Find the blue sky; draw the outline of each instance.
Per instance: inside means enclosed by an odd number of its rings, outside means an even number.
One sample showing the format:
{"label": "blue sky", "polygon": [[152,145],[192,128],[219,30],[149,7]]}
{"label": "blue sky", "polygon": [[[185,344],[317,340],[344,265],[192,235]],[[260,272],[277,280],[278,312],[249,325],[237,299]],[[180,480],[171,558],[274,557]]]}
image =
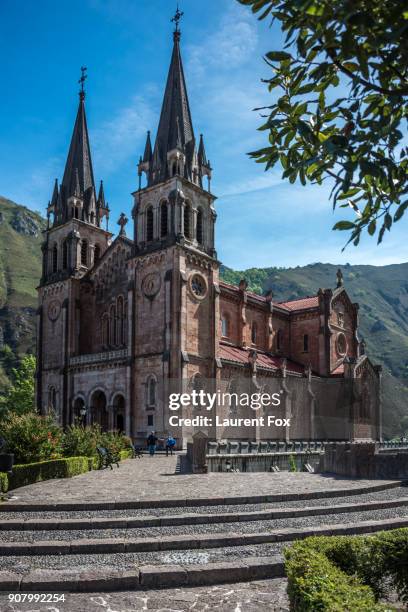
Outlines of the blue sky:
{"label": "blue sky", "polygon": [[[16,0],[0,0],[0,52],[3,59],[2,73],[3,94],[0,98],[0,194],[43,213],[51,195],[53,180],[57,177],[61,180],[77,107],[80,65],[88,66],[87,96],[86,103],[96,181],[104,180],[106,194],[112,210],[111,229],[116,232],[116,221],[121,211],[130,215],[132,203],[130,194],[137,186],[137,160],[143,151],[146,131],[156,131],[172,45],[172,25],[169,21],[176,7],[173,0]],[[344,213],[332,213],[326,188],[288,184],[280,180],[281,170],[275,169],[266,173],[245,154],[265,143],[265,133],[256,131],[262,120],[252,109],[272,101],[260,79],[269,75],[261,56],[267,51],[281,47],[281,31],[256,20],[248,9],[231,0],[181,0],[181,9],[185,11],[182,27],[182,50],[195,131],[204,133],[207,152],[214,168],[213,191],[218,196],[217,247],[220,261],[233,268],[301,265],[318,261],[337,263],[382,264],[408,261],[407,220],[403,218],[378,248],[374,239],[365,238],[359,248],[350,247],[341,254],[346,234],[331,231],[331,227]]]}

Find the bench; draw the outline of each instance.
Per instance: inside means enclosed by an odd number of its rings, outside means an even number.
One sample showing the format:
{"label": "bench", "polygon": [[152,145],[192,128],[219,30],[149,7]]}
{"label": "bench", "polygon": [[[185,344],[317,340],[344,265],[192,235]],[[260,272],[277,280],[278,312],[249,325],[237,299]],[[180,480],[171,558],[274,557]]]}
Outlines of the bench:
{"label": "bench", "polygon": [[116,464],[119,469],[119,463],[118,458],[113,455],[109,450],[104,447],[97,447],[96,449],[98,453],[100,460],[100,469],[103,469],[109,467],[113,470],[113,464]]}
{"label": "bench", "polygon": [[143,452],[142,448],[135,446],[137,445],[132,444],[133,459],[134,458],[142,458],[143,454]]}

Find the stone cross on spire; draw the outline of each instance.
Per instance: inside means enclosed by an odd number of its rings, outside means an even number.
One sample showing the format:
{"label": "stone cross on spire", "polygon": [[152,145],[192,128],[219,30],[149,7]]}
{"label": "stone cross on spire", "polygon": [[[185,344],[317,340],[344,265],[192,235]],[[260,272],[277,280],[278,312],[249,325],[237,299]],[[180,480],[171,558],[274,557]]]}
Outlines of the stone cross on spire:
{"label": "stone cross on spire", "polygon": [[122,212],[119,219],[117,223],[120,227],[119,237],[120,236],[126,236],[126,234],[125,227],[128,222],[128,220],[125,214]]}
{"label": "stone cross on spire", "polygon": [[81,101],[82,100],[85,98],[85,92],[84,85],[86,78],[87,80],[86,70],[87,72],[87,67],[83,66],[81,68],[81,76],[78,82],[80,84],[81,88],[79,93]]}
{"label": "stone cross on spire", "polygon": [[177,3],[177,9],[175,15],[171,20],[174,24],[175,22],[175,34],[179,34],[180,32],[179,27],[179,23],[182,18],[184,14],[184,12],[182,12],[179,10],[179,6]]}

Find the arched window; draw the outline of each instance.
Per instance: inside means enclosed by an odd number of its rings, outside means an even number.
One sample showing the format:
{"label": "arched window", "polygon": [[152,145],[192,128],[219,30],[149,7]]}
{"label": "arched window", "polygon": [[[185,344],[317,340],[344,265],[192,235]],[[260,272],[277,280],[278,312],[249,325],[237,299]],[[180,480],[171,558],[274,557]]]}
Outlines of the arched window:
{"label": "arched window", "polygon": [[117,326],[118,330],[117,334],[118,340],[118,344],[123,345],[124,343],[124,303],[123,298],[124,297],[120,296],[117,301]]}
{"label": "arched window", "polygon": [[53,273],[56,273],[58,269],[58,247],[56,243],[53,248],[52,255],[52,267]]}
{"label": "arched window", "polygon": [[101,255],[101,249],[99,245],[95,245],[94,254],[94,264],[98,263],[99,260]]}
{"label": "arched window", "polygon": [[107,347],[109,343],[109,318],[107,314],[104,314],[102,320],[102,346]]}
{"label": "arched window", "polygon": [[93,225],[95,222],[95,214],[93,211],[90,216],[90,221]]}
{"label": "arched window", "polygon": [[56,390],[54,387],[50,387],[48,393],[48,411],[51,412],[56,412]]}
{"label": "arched window", "polygon": [[123,343],[126,347],[127,344],[128,330],[128,303],[126,300],[125,304],[124,313],[124,325],[123,323],[124,333]]}
{"label": "arched window", "polygon": [[153,240],[154,228],[154,221],[153,208],[149,207],[146,214],[146,241],[148,242]]}
{"label": "arched window", "polygon": [[78,207],[75,207],[74,210],[74,215],[75,219],[79,219],[79,211]]}
{"label": "arched window", "polygon": [[66,241],[64,241],[63,246],[63,268],[65,271],[68,267],[68,242]]}
{"label": "arched window", "polygon": [[229,319],[227,315],[223,315],[221,321],[221,332],[223,337],[228,337],[229,335]]}
{"label": "arched window", "polygon": [[308,334],[304,334],[303,337],[303,352],[309,352],[309,336]]}
{"label": "arched window", "polygon": [[168,207],[166,202],[161,203],[161,210],[160,208],[161,215],[160,219],[161,229],[161,236],[162,238],[167,236],[168,232]]}
{"label": "arched window", "polygon": [[88,242],[85,240],[83,240],[81,244],[81,265],[86,266],[88,265]]}
{"label": "arched window", "polygon": [[175,176],[177,173],[177,164],[175,161],[172,165],[172,176]]}
{"label": "arched window", "polygon": [[201,244],[203,243],[203,214],[201,209],[198,209],[197,216],[196,237],[198,243]]}
{"label": "arched window", "polygon": [[148,379],[146,387],[146,401],[147,407],[152,408],[156,406],[157,398],[157,383],[156,379],[152,376],[151,375]]}
{"label": "arched window", "polygon": [[191,237],[191,207],[190,205],[186,205],[184,209],[184,236],[188,239],[192,238]]}
{"label": "arched window", "polygon": [[116,317],[116,309],[114,305],[112,305],[110,309],[109,320],[109,344],[114,347],[117,343],[117,338]]}
{"label": "arched window", "polygon": [[256,344],[257,340],[257,326],[256,322],[254,322],[252,323],[251,332],[251,340],[252,344]]}
{"label": "arched window", "polygon": [[283,332],[280,328],[277,333],[276,342],[277,351],[278,350],[282,350],[283,346]]}

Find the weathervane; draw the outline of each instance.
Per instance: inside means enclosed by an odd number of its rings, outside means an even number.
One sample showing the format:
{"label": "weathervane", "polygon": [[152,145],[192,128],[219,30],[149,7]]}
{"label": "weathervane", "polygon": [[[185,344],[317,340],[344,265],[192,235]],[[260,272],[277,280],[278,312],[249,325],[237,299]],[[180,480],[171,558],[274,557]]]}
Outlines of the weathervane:
{"label": "weathervane", "polygon": [[176,26],[175,33],[179,33],[179,23],[184,14],[184,12],[182,12],[179,10],[179,6],[177,3],[177,9],[175,15],[171,20]]}
{"label": "weathervane", "polygon": [[81,99],[84,99],[85,95],[84,85],[86,78],[87,80],[86,70],[87,72],[87,67],[83,66],[81,68],[81,76],[78,82],[81,86],[80,95]]}

